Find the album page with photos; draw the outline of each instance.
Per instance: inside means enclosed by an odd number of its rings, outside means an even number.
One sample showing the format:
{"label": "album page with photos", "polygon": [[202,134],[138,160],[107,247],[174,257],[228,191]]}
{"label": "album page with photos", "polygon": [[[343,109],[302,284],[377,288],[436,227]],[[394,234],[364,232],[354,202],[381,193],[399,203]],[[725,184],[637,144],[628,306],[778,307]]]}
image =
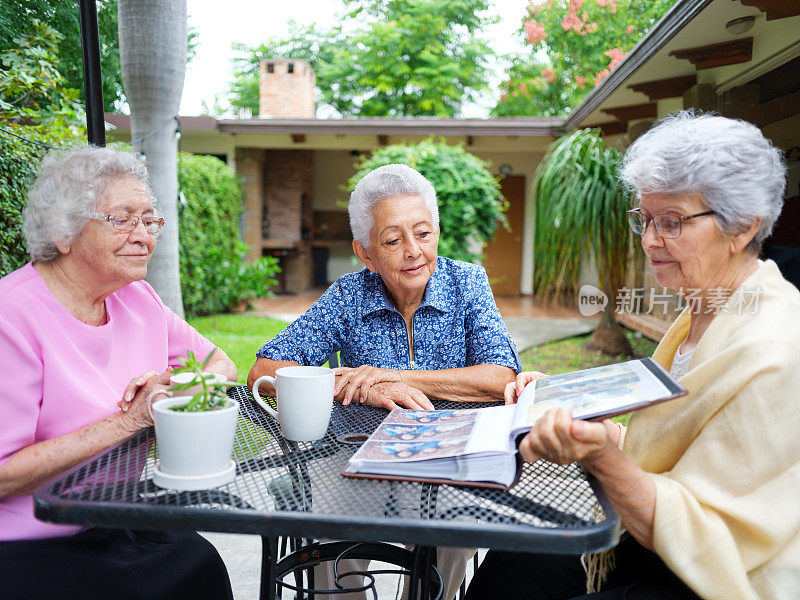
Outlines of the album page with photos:
{"label": "album page with photos", "polygon": [[686,391],[671,378],[668,373],[649,358],[541,378],[528,384],[515,404],[473,409],[424,411],[420,410],[394,409],[351,458],[343,472],[345,476],[508,488],[518,479],[522,467],[516,453],[518,440],[550,408],[559,406],[571,409],[574,419],[595,420],[621,414],[685,395]]}

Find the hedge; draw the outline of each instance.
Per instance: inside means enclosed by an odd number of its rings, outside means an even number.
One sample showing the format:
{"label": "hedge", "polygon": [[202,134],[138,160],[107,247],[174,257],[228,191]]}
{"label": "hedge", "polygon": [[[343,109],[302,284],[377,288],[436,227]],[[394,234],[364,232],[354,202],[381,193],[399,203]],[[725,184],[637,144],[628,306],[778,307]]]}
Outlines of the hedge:
{"label": "hedge", "polygon": [[241,302],[269,294],[269,287],[277,283],[273,276],[278,271],[277,258],[263,257],[250,264],[243,261],[248,247],[240,241],[239,220],[242,208],[242,192],[238,180],[225,163],[215,157],[181,153],[179,160],[179,178],[186,204],[181,211],[179,223],[180,267],[182,293],[185,313],[190,316],[225,312]]}

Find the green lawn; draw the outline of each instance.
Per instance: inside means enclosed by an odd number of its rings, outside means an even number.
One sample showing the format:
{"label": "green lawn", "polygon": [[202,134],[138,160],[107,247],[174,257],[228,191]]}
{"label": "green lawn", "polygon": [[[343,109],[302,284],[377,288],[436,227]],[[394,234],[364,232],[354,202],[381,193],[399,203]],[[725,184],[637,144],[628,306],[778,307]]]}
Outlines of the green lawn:
{"label": "green lawn", "polygon": [[535,370],[550,374],[556,374],[621,362],[634,358],[640,358],[646,356],[651,356],[657,345],[656,343],[627,329],[626,334],[635,352],[635,356],[631,357],[626,355],[612,356],[584,349],[589,335],[574,337],[559,341],[549,343],[529,349],[521,353],[520,357],[524,370]]}
{"label": "green lawn", "polygon": [[288,324],[283,321],[266,317],[232,314],[221,314],[219,315],[189,319],[188,322],[216,345],[224,350],[237,366],[239,382],[246,383],[248,373],[255,361],[255,353],[263,344],[282,330]]}

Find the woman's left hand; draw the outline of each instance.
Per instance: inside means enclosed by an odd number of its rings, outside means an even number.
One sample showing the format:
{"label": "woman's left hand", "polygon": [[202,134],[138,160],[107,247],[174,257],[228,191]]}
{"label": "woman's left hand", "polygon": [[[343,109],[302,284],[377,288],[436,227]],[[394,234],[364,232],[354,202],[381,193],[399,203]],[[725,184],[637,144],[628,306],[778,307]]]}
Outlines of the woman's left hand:
{"label": "woman's left hand", "polygon": [[343,405],[347,405],[354,400],[364,403],[370,396],[370,388],[374,385],[380,383],[403,383],[400,370],[377,368],[366,364],[355,368],[340,367],[335,369],[336,377],[334,396],[339,398],[342,393],[341,400]]}
{"label": "woman's left hand", "polygon": [[522,457],[528,462],[544,459],[560,465],[566,465],[576,461],[583,463],[591,462],[599,457],[610,448],[616,448],[616,439],[619,435],[619,427],[607,419],[599,423],[579,420],[573,420],[571,411],[563,408],[555,408],[546,412],[534,425],[521,442],[519,448]]}

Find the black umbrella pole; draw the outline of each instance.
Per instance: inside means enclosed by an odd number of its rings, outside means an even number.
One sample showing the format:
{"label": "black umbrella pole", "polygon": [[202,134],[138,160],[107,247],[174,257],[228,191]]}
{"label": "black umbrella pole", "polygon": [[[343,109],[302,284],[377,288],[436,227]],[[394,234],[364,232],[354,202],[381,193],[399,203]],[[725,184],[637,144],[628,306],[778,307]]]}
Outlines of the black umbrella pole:
{"label": "black umbrella pole", "polygon": [[88,139],[89,143],[98,146],[105,146],[105,136],[101,72],[96,0],[80,0],[80,18],[84,82]]}

